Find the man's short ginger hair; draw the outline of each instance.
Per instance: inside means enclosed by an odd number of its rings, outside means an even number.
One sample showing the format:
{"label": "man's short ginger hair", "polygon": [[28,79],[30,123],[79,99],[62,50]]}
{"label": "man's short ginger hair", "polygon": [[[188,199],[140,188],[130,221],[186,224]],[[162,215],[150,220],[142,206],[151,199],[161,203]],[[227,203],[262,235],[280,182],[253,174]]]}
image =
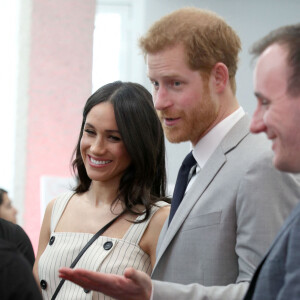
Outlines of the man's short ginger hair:
{"label": "man's short ginger hair", "polygon": [[187,7],[175,11],[165,16],[153,24],[148,31],[139,41],[139,45],[145,56],[149,53],[155,53],[178,44],[183,44],[187,55],[187,64],[193,70],[198,70],[205,74],[209,74],[216,63],[221,62],[225,64],[228,69],[231,87],[235,94],[236,89],[235,76],[237,70],[238,60],[238,54],[241,49],[241,43],[239,38],[235,31],[220,17],[215,13],[197,8]]}

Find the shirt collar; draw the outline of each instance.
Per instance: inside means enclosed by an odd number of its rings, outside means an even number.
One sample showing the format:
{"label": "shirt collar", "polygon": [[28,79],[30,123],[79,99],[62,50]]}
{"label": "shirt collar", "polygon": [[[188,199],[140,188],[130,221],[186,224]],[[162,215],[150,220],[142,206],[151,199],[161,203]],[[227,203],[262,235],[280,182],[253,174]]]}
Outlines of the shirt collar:
{"label": "shirt collar", "polygon": [[242,107],[239,108],[219,123],[208,132],[205,136],[200,139],[193,149],[193,154],[196,160],[199,167],[202,168],[225,136],[230,130],[245,114],[245,113]]}

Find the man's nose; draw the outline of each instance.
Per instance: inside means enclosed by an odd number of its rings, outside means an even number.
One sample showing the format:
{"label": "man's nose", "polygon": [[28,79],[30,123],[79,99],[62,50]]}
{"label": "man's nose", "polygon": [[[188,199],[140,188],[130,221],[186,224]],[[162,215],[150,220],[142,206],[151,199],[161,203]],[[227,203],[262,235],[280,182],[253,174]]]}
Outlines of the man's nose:
{"label": "man's nose", "polygon": [[156,110],[163,110],[167,108],[172,105],[172,104],[169,98],[169,94],[166,88],[162,87],[161,87],[156,91],[154,92],[153,97],[154,105]]}
{"label": "man's nose", "polygon": [[264,111],[263,111],[260,109],[256,109],[256,110],[253,115],[250,126],[250,130],[251,132],[256,134],[258,133],[265,132],[266,130],[266,125],[264,121]]}

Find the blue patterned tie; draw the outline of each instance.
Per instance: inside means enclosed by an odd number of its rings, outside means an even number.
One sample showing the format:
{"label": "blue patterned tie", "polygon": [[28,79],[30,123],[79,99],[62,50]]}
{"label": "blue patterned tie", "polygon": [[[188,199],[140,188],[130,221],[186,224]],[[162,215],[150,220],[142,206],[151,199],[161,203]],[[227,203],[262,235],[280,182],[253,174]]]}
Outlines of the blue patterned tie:
{"label": "blue patterned tie", "polygon": [[183,198],[186,188],[188,184],[188,178],[191,168],[196,164],[196,160],[194,158],[192,154],[192,152],[190,152],[185,158],[179,170],[175,186],[172,200],[171,205],[171,209],[169,219],[169,224],[170,224],[173,217]]}

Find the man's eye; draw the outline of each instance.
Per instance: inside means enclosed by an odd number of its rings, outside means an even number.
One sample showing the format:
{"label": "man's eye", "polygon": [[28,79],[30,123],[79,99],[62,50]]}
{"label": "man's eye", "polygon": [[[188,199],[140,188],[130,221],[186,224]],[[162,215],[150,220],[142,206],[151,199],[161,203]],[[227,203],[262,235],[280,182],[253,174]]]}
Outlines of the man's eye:
{"label": "man's eye", "polygon": [[265,106],[269,105],[269,101],[266,99],[261,99],[260,103],[261,101],[261,105]]}
{"label": "man's eye", "polygon": [[177,87],[181,85],[181,82],[177,81],[174,81],[173,85]]}
{"label": "man's eye", "polygon": [[159,86],[158,82],[156,81],[151,81],[151,83],[156,90]]}

